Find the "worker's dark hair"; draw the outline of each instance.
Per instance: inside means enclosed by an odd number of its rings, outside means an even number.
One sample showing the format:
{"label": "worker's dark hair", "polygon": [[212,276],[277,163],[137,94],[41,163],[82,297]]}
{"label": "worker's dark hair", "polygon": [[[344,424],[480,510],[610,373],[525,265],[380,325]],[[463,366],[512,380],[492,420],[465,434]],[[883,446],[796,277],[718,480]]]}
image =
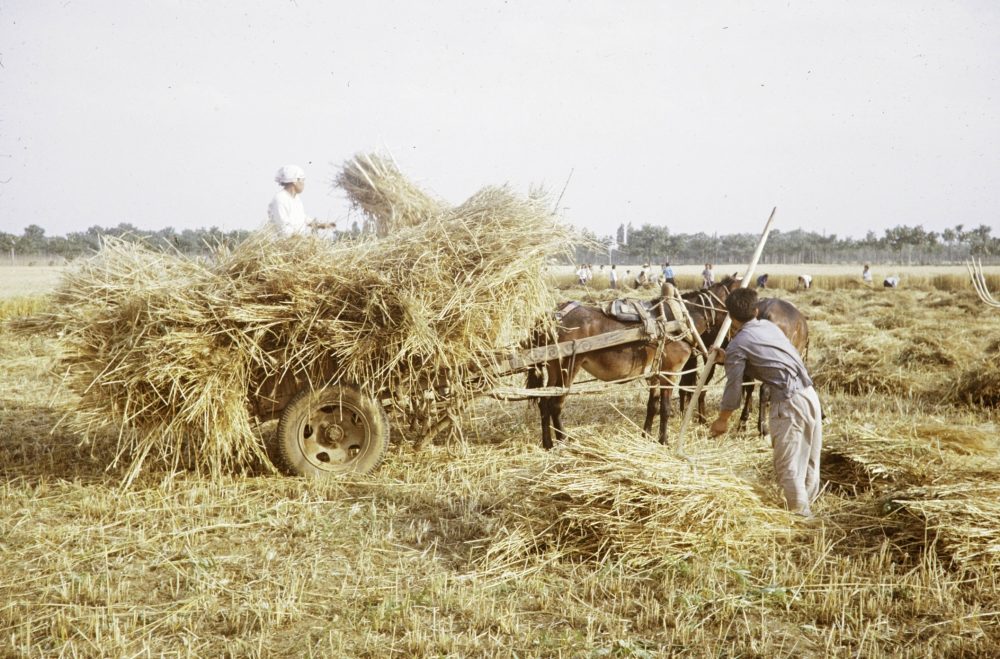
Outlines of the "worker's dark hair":
{"label": "worker's dark hair", "polygon": [[733,319],[743,323],[753,319],[756,314],[756,307],[758,300],[758,295],[756,290],[748,288],[740,288],[729,294],[726,299],[726,307]]}

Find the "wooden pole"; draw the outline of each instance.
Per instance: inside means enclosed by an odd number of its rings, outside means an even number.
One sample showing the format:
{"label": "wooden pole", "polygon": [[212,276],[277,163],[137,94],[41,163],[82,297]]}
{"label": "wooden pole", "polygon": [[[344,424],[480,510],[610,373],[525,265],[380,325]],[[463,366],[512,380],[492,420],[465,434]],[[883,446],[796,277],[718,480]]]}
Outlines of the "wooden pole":
{"label": "wooden pole", "polygon": [[[678,456],[687,458],[683,451],[684,434],[693,414],[693,411],[697,404],[698,398],[710,374],[712,365],[710,360],[714,358],[713,349],[719,347],[727,335],[731,324],[731,318],[727,314],[712,346],[706,358],[706,362],[699,376],[695,390],[686,410],[678,434],[675,452]],[[751,261],[740,284],[741,289],[749,286],[771,229],[776,211],[776,207],[774,207],[768,219]]]}

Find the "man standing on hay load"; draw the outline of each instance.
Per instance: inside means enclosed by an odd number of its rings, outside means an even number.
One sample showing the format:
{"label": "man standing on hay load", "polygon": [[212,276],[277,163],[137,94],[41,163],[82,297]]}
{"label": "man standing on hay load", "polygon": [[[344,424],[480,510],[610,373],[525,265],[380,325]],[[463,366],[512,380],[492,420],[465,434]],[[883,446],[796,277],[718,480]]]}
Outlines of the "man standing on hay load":
{"label": "man standing on hay load", "polygon": [[779,327],[770,321],[757,318],[758,294],[753,288],[737,289],[728,296],[725,302],[737,333],[717,359],[720,363],[724,360],[727,380],[718,417],[711,426],[710,432],[713,437],[725,434],[731,413],[740,407],[744,372],[763,382],[763,386],[768,387],[772,402],[769,417],[773,448],[773,460],[776,477],[783,490],[789,509],[804,517],[813,517],[809,506],[819,493],[820,455],[822,444],[822,417],[820,401],[800,355]]}
{"label": "man standing on hay load", "polygon": [[305,181],[305,173],[300,167],[293,165],[287,165],[280,168],[276,174],[275,180],[281,187],[272,200],[268,208],[268,225],[274,229],[276,233],[282,237],[288,237],[292,235],[305,235],[312,231],[327,228],[335,228],[335,223],[321,223],[314,219],[307,218],[300,196],[304,189]]}

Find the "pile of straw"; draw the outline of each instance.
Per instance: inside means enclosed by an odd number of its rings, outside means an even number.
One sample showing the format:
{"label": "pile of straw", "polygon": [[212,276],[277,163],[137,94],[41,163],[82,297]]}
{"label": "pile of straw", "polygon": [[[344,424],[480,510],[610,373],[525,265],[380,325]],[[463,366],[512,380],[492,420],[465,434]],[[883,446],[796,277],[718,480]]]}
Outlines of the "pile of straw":
{"label": "pile of straw", "polygon": [[841,487],[866,490],[876,485],[931,485],[946,477],[952,480],[966,478],[995,468],[1000,451],[996,427],[991,425],[981,427],[963,426],[940,422],[902,423],[872,425],[844,422],[837,433],[830,433],[824,439],[822,463],[822,477]]}
{"label": "pile of straw", "polygon": [[262,457],[252,433],[253,418],[247,402],[289,375],[317,386],[332,381],[353,383],[372,397],[393,397],[404,422],[427,419],[426,391],[433,386],[450,388],[451,396],[434,412],[455,417],[469,398],[496,383],[490,369],[501,354],[521,342],[555,305],[540,273],[546,260],[566,250],[572,235],[537,199],[523,199],[505,188],[486,188],[458,207],[400,202],[397,193],[408,186],[397,170],[380,179],[381,168],[366,171],[366,188],[356,181],[348,191],[358,204],[369,204],[394,231],[382,237],[335,243],[309,237],[277,239],[263,232],[209,263],[154,252],[110,239],[99,254],[67,275],[56,295],[52,322],[62,331],[67,347],[65,365],[69,383],[79,395],[78,420],[86,433],[109,425],[118,430],[120,454],[133,458],[128,478],[134,478],[148,456],[176,465],[182,459],[216,476]]}
{"label": "pile of straw", "polygon": [[870,490],[881,516],[881,528],[890,534],[896,546],[911,551],[924,552],[931,549],[959,569],[989,573],[1000,567],[1000,437],[995,423],[973,426],[931,420],[915,423],[901,421],[861,425],[848,422],[837,432],[826,436],[821,464],[823,480],[854,495]]}
{"label": "pile of straw", "polygon": [[536,554],[552,554],[575,560],[618,563],[635,570],[656,569],[702,555],[742,560],[773,548],[777,533],[787,532],[791,521],[786,511],[764,504],[749,483],[731,472],[732,450],[725,454],[703,447],[697,468],[648,438],[625,434],[594,434],[579,435],[550,452],[539,453],[533,463],[511,473],[510,496],[514,503],[486,545],[482,561],[489,568],[511,569]]}
{"label": "pile of straw", "polygon": [[948,393],[948,398],[954,402],[961,402],[969,405],[995,408],[1000,407],[1000,359],[997,354],[988,355],[974,362],[963,370],[951,383],[951,387]]}
{"label": "pile of straw", "polygon": [[1000,482],[977,483],[968,482],[940,486],[913,488],[896,493],[885,504],[885,511],[896,517],[898,522],[910,527],[908,531],[913,536],[923,535],[932,546],[958,566],[992,575],[1000,566]]}

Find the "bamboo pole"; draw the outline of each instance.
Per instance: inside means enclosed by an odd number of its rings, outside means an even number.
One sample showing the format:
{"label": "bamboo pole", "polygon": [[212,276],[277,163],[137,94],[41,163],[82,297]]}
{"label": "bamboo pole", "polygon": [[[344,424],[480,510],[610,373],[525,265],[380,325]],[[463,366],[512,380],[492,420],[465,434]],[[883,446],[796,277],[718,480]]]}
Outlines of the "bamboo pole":
{"label": "bamboo pole", "polygon": [[[727,335],[731,324],[731,317],[727,314],[706,359],[706,362],[699,376],[696,387],[687,407],[679,430],[675,452],[679,457],[688,458],[683,451],[684,432],[689,424],[701,392],[705,385],[711,371],[711,360],[714,359],[713,349],[718,348]],[[773,224],[776,208],[775,206],[771,212],[747,270],[743,275],[740,287],[745,288],[749,286]]]}

